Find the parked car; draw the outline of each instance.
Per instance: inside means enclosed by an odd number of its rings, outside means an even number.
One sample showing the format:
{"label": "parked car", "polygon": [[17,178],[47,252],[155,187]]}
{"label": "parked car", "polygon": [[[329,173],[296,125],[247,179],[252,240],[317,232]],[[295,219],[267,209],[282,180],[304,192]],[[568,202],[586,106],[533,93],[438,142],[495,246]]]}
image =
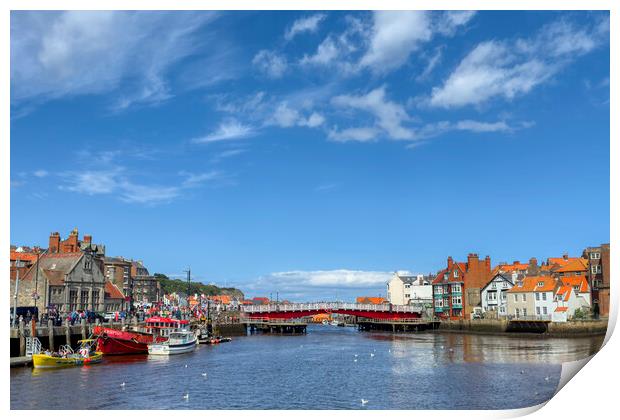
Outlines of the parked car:
{"label": "parked car", "polygon": [[112,322],[115,318],[115,313],[113,312],[107,312],[106,314],[105,312],[104,318],[106,322]]}

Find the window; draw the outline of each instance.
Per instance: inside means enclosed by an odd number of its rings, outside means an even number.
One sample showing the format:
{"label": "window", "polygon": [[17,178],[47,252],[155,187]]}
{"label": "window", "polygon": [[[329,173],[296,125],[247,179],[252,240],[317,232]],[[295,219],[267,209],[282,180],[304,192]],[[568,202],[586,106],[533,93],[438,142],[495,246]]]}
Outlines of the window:
{"label": "window", "polygon": [[542,300],[545,301],[547,300],[547,294],[548,293],[544,292],[542,294]]}
{"label": "window", "polygon": [[454,284],[452,287],[452,292],[455,293],[460,293],[461,291],[461,285],[459,284]]}
{"label": "window", "polygon": [[515,303],[518,302],[518,295],[515,294],[514,297],[514,301]]}
{"label": "window", "polygon": [[522,301],[525,302],[526,302],[526,294],[523,294],[522,297]]}
{"label": "window", "polygon": [[91,268],[92,262],[90,256],[85,257],[84,268],[86,270],[90,270]]}
{"label": "window", "polygon": [[506,301],[507,296],[505,291],[503,292],[501,292],[501,297],[502,301]]}
{"label": "window", "polygon": [[515,316],[518,317],[520,316],[520,312],[519,308],[515,308]]}
{"label": "window", "polygon": [[526,317],[527,315],[527,309],[525,308],[523,308],[523,316]]}
{"label": "window", "polygon": [[591,254],[590,252],[590,259],[600,259],[600,253],[596,252],[592,252]]}
{"label": "window", "polygon": [[538,301],[540,300],[540,293],[536,292],[535,295],[535,300]]}
{"label": "window", "polygon": [[600,265],[592,265],[591,270],[592,274],[600,274],[602,272],[601,267]]}
{"label": "window", "polygon": [[452,304],[455,305],[461,305],[462,301],[461,300],[461,296],[453,296],[452,299]]}
{"label": "window", "polygon": [[457,278],[458,276],[458,271],[456,270],[455,269],[453,274],[454,278]]}
{"label": "window", "polygon": [[405,294],[405,298],[410,298],[410,294]]}
{"label": "window", "polygon": [[541,308],[537,306],[536,309],[536,314],[539,315],[541,314]]}
{"label": "window", "polygon": [[537,285],[538,287],[542,287],[544,286],[544,282],[540,281],[542,282],[538,282]]}
{"label": "window", "polygon": [[547,313],[547,308],[545,305],[543,308],[543,314],[546,315],[547,315],[548,311]]}

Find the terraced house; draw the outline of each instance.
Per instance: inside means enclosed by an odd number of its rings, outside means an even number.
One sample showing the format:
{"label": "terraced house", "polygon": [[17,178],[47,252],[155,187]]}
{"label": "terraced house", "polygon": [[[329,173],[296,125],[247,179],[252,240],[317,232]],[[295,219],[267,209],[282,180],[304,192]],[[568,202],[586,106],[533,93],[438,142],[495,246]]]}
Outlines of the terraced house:
{"label": "terraced house", "polygon": [[433,282],[433,308],[435,316],[440,318],[461,319],[470,319],[475,308],[480,308],[481,302],[481,289],[488,281],[491,276],[491,263],[489,255],[481,261],[476,253],[470,253],[466,262],[454,262],[451,256],[447,258],[447,268],[439,272]]}
{"label": "terraced house", "polygon": [[547,275],[529,276],[516,281],[515,285],[511,289],[507,291],[507,313],[509,319],[546,319],[550,320],[553,312],[556,306],[554,302],[554,295],[561,283],[551,276]]}

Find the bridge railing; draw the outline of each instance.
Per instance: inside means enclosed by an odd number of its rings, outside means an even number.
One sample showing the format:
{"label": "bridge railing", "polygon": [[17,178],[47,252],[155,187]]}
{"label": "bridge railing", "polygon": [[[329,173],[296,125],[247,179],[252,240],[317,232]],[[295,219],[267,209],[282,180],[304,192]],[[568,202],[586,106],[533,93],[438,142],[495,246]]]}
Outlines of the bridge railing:
{"label": "bridge railing", "polygon": [[289,312],[302,311],[310,311],[323,310],[327,311],[340,310],[375,311],[384,312],[413,313],[420,313],[423,309],[422,305],[417,305],[365,304],[353,303],[328,302],[320,303],[277,304],[253,305],[242,306],[241,311],[248,313]]}

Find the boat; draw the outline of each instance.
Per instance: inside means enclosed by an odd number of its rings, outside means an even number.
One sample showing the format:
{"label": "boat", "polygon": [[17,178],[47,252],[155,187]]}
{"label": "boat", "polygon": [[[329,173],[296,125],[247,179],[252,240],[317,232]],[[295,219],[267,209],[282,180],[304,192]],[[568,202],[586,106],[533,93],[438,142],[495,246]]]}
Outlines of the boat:
{"label": "boat", "polygon": [[334,326],[338,326],[338,321],[336,320],[332,320],[330,323],[330,325]]}
{"label": "boat", "polygon": [[147,354],[148,350],[147,344],[155,342],[163,342],[167,340],[167,337],[144,332],[126,330],[126,331],[100,326],[96,326],[92,332],[97,338],[97,350],[106,355]]}
{"label": "boat", "polygon": [[200,344],[217,344],[225,342],[229,342],[233,340],[229,337],[221,337],[217,336],[219,337],[201,337],[198,339]]}
{"label": "boat", "polygon": [[31,355],[32,359],[33,367],[37,369],[46,368],[57,368],[81,366],[85,366],[100,363],[103,358],[103,353],[91,350],[96,346],[96,339],[79,340],[80,347],[76,352],[68,345],[63,345],[59,348],[59,352],[53,352],[47,351]]}
{"label": "boat", "polygon": [[323,319],[325,320],[322,320],[322,324],[325,325],[329,325],[329,321],[327,319]]}
{"label": "boat", "polygon": [[186,353],[193,351],[196,348],[198,341],[197,337],[195,333],[186,329],[179,329],[169,334],[167,341],[159,343],[154,343],[148,344],[148,351],[149,355],[170,355]]}

